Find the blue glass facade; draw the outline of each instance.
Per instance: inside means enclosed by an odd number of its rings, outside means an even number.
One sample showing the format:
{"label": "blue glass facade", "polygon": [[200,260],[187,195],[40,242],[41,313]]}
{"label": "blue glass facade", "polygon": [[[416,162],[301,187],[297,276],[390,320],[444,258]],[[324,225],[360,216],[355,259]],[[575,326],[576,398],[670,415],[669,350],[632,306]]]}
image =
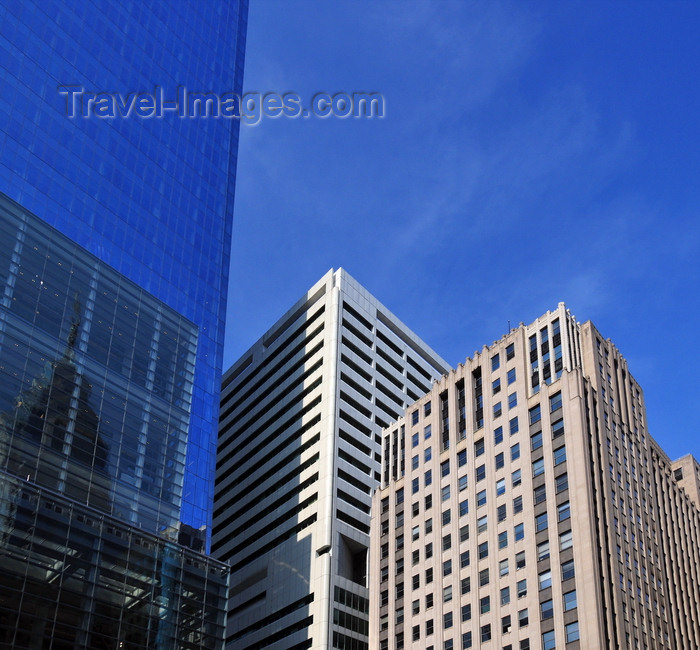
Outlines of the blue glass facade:
{"label": "blue glass facade", "polygon": [[69,84],[93,93],[153,93],[158,86],[169,100],[177,96],[179,86],[191,92],[241,92],[248,1],[224,2],[72,3],[30,0],[2,4],[0,15],[0,190],[191,321],[198,329],[197,349],[180,518],[196,528],[210,524],[219,390],[239,123],[230,118],[184,118],[174,113],[148,118],[135,116],[111,118],[68,116],[66,97],[58,88]]}

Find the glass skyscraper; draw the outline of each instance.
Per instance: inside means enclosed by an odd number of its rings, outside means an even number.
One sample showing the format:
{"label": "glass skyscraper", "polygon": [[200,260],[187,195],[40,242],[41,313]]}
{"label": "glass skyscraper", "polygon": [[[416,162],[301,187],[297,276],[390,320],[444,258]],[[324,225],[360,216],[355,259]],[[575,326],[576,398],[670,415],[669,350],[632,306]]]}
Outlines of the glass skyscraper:
{"label": "glass skyscraper", "polygon": [[[128,117],[102,117],[81,107],[71,118],[71,101],[79,91],[82,99],[103,93],[129,101],[139,92],[173,101],[183,94],[241,92],[248,1],[224,2],[73,3],[25,0],[0,6],[0,191],[42,219],[189,321],[197,331],[194,369],[179,519],[195,528],[210,524],[217,416],[239,124],[234,118],[190,117],[181,111],[162,111],[162,116],[144,117],[133,110]],[[3,233],[2,246],[12,245]]]}

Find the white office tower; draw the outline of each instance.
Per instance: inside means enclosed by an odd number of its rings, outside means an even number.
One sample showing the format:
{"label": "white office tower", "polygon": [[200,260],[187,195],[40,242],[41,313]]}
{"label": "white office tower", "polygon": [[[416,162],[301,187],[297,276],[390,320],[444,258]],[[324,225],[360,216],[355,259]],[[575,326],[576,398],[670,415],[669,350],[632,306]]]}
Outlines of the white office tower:
{"label": "white office tower", "polygon": [[381,430],[430,389],[432,382],[451,369],[443,360],[342,269],[330,271],[223,375],[214,513],[212,554],[232,565],[227,630],[227,648],[289,650],[339,648],[349,650],[368,649],[368,593],[366,575],[369,542],[371,493],[381,480]]}

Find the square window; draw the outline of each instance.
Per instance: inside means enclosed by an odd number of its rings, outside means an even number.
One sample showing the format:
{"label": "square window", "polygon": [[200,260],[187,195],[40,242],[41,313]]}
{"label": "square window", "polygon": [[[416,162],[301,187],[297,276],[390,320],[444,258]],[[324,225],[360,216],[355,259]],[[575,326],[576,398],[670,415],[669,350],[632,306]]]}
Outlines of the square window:
{"label": "square window", "polygon": [[503,428],[501,427],[497,427],[494,431],[494,445],[496,445],[500,444],[503,440]]}
{"label": "square window", "polygon": [[485,596],[480,599],[480,612],[481,614],[485,614],[489,612],[490,610],[490,596]]}
{"label": "square window", "polygon": [[511,436],[516,434],[519,430],[518,416],[517,418],[517,416],[513,418],[512,418],[509,423],[510,434]]}
{"label": "square window", "polygon": [[524,524],[520,523],[521,524],[517,524],[514,528],[514,538],[516,542],[521,540],[524,539]]}
{"label": "square window", "polygon": [[506,488],[505,479],[499,479],[496,483],[496,496],[500,496],[506,493]]}
{"label": "square window", "polygon": [[[523,609],[518,612],[518,617],[519,627],[524,627],[529,624],[529,620],[528,609]],[[521,650],[523,647],[521,641]],[[527,646],[529,649],[529,641]]]}
{"label": "square window", "polygon": [[489,584],[489,569],[487,568],[482,570],[479,573],[479,585],[480,587],[485,586]]}
{"label": "square window", "polygon": [[461,607],[461,618],[462,622],[465,622],[471,620],[472,615],[471,608],[471,604],[466,604]]}
{"label": "square window", "polygon": [[486,532],[487,528],[487,519],[488,519],[487,515],[485,515],[477,519],[478,533]]}
{"label": "square window", "polygon": [[512,472],[512,484],[513,488],[514,488],[520,485],[522,481],[521,478],[521,469],[518,469]]}
{"label": "square window", "polygon": [[506,605],[510,603],[510,589],[509,587],[505,587],[500,590],[500,602],[502,606]]}
{"label": "square window", "polygon": [[459,503],[459,512],[460,518],[468,513],[468,499],[465,499]]}

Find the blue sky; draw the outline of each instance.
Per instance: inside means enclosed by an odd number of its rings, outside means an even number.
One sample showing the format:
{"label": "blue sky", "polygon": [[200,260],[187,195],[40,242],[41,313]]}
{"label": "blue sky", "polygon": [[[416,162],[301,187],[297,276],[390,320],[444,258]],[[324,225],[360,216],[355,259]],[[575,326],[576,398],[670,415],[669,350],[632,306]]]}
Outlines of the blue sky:
{"label": "blue sky", "polygon": [[700,50],[697,46],[700,2],[381,2],[251,1],[244,89],[249,92],[296,92],[305,100],[320,92],[380,91],[387,102],[384,119],[270,118],[241,129],[225,359],[227,368],[328,269],[342,266],[453,366],[507,332],[508,323],[530,322],[563,300],[580,321],[590,320],[618,346],[645,392],[650,431],[673,459],[689,452],[700,458],[700,401],[694,375],[700,362],[694,329],[699,322],[700,236]]}

